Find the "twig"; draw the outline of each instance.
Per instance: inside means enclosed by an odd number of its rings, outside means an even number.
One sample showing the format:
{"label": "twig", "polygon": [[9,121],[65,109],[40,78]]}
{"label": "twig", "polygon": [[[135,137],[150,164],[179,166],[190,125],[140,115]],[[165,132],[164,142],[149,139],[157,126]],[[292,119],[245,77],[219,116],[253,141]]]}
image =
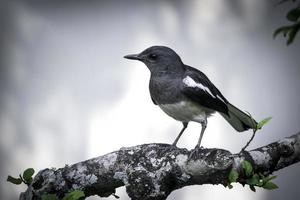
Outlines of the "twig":
{"label": "twig", "polygon": [[253,133],[250,139],[247,143],[242,149],[241,152],[245,151],[245,150],[250,144],[254,138],[256,133],[257,129],[253,129]]}

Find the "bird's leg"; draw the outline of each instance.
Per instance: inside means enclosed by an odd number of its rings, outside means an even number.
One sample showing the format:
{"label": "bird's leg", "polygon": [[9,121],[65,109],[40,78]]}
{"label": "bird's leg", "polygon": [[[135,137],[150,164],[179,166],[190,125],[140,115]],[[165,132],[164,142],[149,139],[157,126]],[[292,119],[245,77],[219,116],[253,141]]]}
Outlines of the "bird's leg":
{"label": "bird's leg", "polygon": [[205,130],[207,126],[207,119],[205,119],[201,124],[202,126],[200,136],[198,140],[198,142],[194,149],[191,152],[188,158],[189,159],[190,159],[199,153],[199,151],[201,148],[201,146],[200,146]]}
{"label": "bird's leg", "polygon": [[177,148],[176,145],[179,139],[183,133],[184,131],[187,127],[188,126],[188,122],[183,122],[183,127],[173,143],[173,144],[166,147],[165,150],[161,151],[164,153],[162,154],[165,154]]}
{"label": "bird's leg", "polygon": [[206,120],[201,123],[202,127],[199,139],[198,138],[198,142],[195,148],[200,148],[200,146],[204,133],[207,126],[207,120]]}
{"label": "bird's leg", "polygon": [[183,127],[178,135],[172,145],[173,146],[177,147],[176,146],[176,145],[179,139],[187,127],[188,126],[188,122],[183,122]]}

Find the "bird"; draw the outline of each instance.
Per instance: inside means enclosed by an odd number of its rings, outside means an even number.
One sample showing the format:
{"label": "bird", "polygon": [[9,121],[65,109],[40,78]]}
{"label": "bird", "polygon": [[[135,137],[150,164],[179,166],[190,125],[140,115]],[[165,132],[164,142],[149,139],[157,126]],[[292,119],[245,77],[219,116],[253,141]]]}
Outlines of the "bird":
{"label": "bird", "polygon": [[166,46],[152,46],[137,54],[131,54],[124,56],[124,58],[143,62],[150,71],[149,89],[151,98],[154,104],[158,106],[168,115],[176,120],[181,122],[183,126],[175,140],[172,144],[173,147],[176,147],[178,141],[190,122],[196,122],[201,124],[201,130],[199,138],[195,148],[196,149],[202,148],[201,143],[207,124],[207,118],[216,112],[220,113],[224,118],[236,131],[241,132],[251,129],[255,130],[257,126],[257,122],[253,118],[230,103],[204,73],[197,69],[183,63],[179,55],[173,50]]}

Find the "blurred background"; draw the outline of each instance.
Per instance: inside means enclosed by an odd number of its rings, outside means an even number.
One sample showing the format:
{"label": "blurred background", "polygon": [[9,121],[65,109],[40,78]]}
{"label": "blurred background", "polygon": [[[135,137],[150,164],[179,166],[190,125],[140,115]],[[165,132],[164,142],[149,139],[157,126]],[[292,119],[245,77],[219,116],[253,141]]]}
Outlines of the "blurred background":
{"label": "blurred background", "polygon": [[[287,48],[285,39],[280,36],[274,40],[272,36],[275,29],[287,23],[285,16],[292,4],[275,5],[277,1],[245,0],[221,0],[125,1],[58,1],[54,0],[16,1],[2,0],[0,4],[0,53],[0,92],[0,200],[17,200],[20,192],[25,190],[25,186],[16,186],[6,182],[7,175],[17,175],[29,166],[39,170],[49,167],[60,167],[104,154],[124,147],[156,142],[163,143],[172,143],[183,125],[164,114],[157,106],[153,105],[148,91],[149,71],[142,63],[123,59],[123,55],[140,52],[151,45],[165,45],[174,49],[186,64],[196,67],[206,73],[228,100],[238,107],[249,112],[258,120],[269,116],[273,117],[272,121],[259,131],[249,149],[258,147],[296,133],[300,130],[300,76],[299,37]],[[219,186],[206,185],[186,187],[173,192],[168,199],[182,200],[208,199],[212,200],[233,198],[265,200],[296,199],[300,196],[299,184],[300,174],[300,165],[296,164],[275,173],[279,177],[274,181],[280,188],[273,191],[258,189],[256,193],[235,184],[232,190]],[[208,120],[208,127],[202,143],[203,147],[215,147],[228,149],[232,152],[238,152],[251,136],[250,132],[237,134],[224,119],[217,114]],[[200,124],[191,123],[179,142],[178,146],[190,149],[195,146],[201,128]],[[124,187],[117,190],[117,194],[124,200],[128,199]]]}

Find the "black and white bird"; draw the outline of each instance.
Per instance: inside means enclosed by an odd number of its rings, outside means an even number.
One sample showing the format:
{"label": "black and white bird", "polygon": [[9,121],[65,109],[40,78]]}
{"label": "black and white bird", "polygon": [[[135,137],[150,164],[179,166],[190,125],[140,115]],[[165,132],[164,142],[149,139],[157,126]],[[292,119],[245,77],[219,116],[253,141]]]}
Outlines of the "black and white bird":
{"label": "black and white bird", "polygon": [[257,124],[255,120],[247,114],[242,111],[231,104],[227,100],[208,78],[204,73],[194,68],[184,64],[176,52],[170,48],[163,46],[153,46],[138,54],[125,55],[124,58],[141,61],[147,66],[151,73],[151,76],[149,86],[151,97],[154,104],[159,106],[166,114],[183,123],[183,127],[173,143],[173,146],[176,146],[177,142],[188,125],[191,121],[200,123],[202,127],[198,142],[195,148],[200,148],[201,141],[205,130],[207,126],[207,118],[216,112],[219,112],[230,124],[234,129],[240,132],[250,129],[255,129]]}

